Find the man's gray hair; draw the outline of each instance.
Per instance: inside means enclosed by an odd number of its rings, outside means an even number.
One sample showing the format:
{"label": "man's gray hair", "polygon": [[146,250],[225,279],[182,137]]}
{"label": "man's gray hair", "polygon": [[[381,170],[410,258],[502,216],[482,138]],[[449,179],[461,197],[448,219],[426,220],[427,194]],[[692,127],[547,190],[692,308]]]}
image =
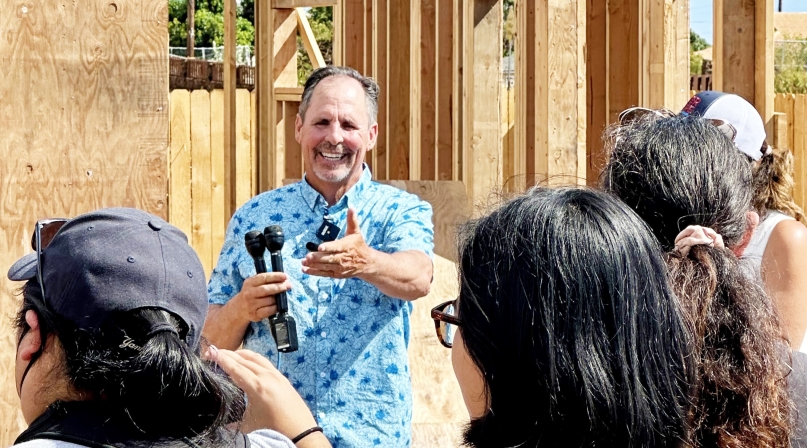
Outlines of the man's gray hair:
{"label": "man's gray hair", "polygon": [[305,84],[301,102],[298,112],[301,118],[305,120],[305,114],[310,104],[313,93],[317,85],[323,80],[329,77],[336,76],[344,76],[354,79],[360,83],[365,93],[366,99],[366,106],[370,126],[377,121],[378,105],[379,87],[375,80],[369,77],[364,76],[354,69],[349,67],[328,65],[314,70],[308,79]]}

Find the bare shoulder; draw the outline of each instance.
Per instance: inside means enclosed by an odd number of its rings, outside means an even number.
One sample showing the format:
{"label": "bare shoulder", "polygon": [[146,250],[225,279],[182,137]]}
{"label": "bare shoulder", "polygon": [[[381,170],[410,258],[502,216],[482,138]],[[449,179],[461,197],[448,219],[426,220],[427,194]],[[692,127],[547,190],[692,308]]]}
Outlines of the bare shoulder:
{"label": "bare shoulder", "polygon": [[768,245],[774,245],[782,247],[789,247],[793,249],[802,249],[807,248],[807,228],[801,222],[794,220],[787,220],[779,223],[774,227],[769,240]]}

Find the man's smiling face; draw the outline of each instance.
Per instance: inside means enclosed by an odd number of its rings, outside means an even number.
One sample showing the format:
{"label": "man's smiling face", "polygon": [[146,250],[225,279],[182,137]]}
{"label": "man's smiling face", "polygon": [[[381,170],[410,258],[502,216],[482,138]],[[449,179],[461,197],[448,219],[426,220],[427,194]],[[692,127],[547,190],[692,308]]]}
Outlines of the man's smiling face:
{"label": "man's smiling face", "polygon": [[365,153],[374,146],[377,134],[377,123],[370,123],[367,108],[367,99],[360,83],[349,77],[336,75],[322,80],[315,88],[304,118],[297,116],[295,133],[297,140],[301,145],[308,181],[315,189],[324,194],[328,191],[341,189],[348,190],[361,176]]}

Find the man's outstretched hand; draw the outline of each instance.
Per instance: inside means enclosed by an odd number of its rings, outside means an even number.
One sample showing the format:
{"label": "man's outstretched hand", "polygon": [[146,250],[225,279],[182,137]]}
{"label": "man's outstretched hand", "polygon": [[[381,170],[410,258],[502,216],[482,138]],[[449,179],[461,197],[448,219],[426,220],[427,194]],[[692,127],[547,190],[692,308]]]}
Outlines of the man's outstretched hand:
{"label": "man's outstretched hand", "polygon": [[370,273],[376,252],[367,245],[361,231],[356,211],[350,208],[347,215],[347,229],[344,237],[333,241],[320,244],[317,251],[308,254],[302,261],[302,272],[306,274],[334,278],[345,278],[358,277]]}

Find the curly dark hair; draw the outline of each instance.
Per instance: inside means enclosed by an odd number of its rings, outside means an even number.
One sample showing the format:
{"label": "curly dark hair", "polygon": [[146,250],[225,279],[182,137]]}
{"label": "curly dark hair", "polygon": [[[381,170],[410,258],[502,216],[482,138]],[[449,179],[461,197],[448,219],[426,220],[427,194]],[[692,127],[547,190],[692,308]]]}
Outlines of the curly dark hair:
{"label": "curly dark hair", "polygon": [[[747,242],[747,212],[753,210],[751,164],[715,126],[700,118],[680,116],[662,118],[649,114],[644,118],[606,131],[606,144],[610,154],[600,180],[604,189],[622,199],[648,223],[667,253],[666,259],[674,289],[687,307],[697,350],[695,380],[691,414],[691,445],[698,447],[789,447],[791,402],[786,387],[785,377],[789,371],[787,345],[772,302],[761,287],[747,276],[732,248],[737,249]],[[685,257],[673,251],[675,236],[689,224],[710,227],[722,235],[727,248],[715,248],[702,245],[693,247]]]}

